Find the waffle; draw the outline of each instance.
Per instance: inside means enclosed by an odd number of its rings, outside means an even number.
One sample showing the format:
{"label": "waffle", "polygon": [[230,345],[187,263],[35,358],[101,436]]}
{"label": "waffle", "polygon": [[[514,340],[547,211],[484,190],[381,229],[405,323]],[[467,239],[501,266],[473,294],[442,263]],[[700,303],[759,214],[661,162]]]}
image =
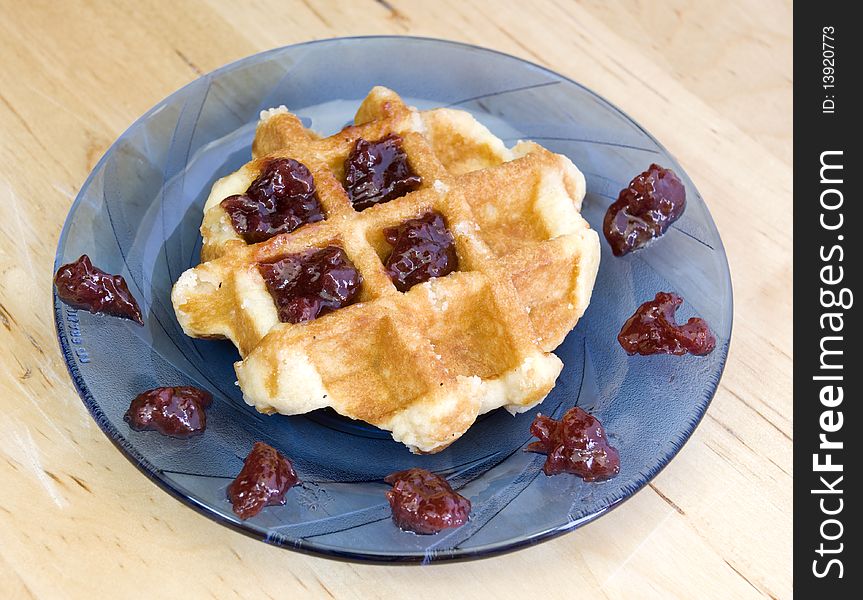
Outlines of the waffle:
{"label": "waffle", "polygon": [[[479,415],[502,406],[515,413],[531,409],[552,389],[563,364],[552,352],[581,317],[588,304],[599,261],[599,238],[578,213],[585,190],[584,177],[568,159],[524,141],[511,150],[466,113],[443,108],[420,113],[405,106],[392,91],[375,87],[359,109],[354,125],[328,138],[319,138],[283,109],[264,113],[256,135],[251,163],[215,184],[204,215],[202,264],[182,274],[171,295],[179,322],[188,336],[232,339],[243,358],[234,365],[245,400],[263,413],[299,414],[325,407],[385,429],[416,453],[439,452],[463,434]],[[242,193],[267,161],[275,157],[293,158],[305,164],[314,176],[326,219],[250,246],[237,236],[219,202],[231,194]],[[257,265],[329,245],[341,247],[364,279],[356,302],[315,319],[296,324],[282,322]],[[455,243],[459,269],[443,277],[430,279],[402,293],[391,283],[383,264],[390,250],[382,231],[433,210],[444,216]],[[423,180],[417,191],[355,213],[341,184],[344,160],[357,138],[373,140],[399,133],[411,167]]]}

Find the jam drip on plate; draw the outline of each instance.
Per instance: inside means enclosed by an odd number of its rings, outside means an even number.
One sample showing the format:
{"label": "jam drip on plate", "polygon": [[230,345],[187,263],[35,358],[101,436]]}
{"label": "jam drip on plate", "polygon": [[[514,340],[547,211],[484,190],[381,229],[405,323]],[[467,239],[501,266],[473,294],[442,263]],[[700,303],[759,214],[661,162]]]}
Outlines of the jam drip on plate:
{"label": "jam drip on plate", "polygon": [[261,173],[250,185],[244,194],[231,196],[222,200],[221,205],[228,214],[235,230],[247,243],[252,244],[264,241],[276,235],[293,231],[304,224],[324,220],[324,213],[316,195],[316,189],[312,174],[305,165],[295,160],[287,158],[278,158],[268,161]]}
{"label": "jam drip on plate", "polygon": [[542,415],[536,417],[530,428],[531,434],[540,440],[528,445],[527,451],[547,454],[543,470],[547,476],[563,473],[574,474],[589,482],[609,479],[619,474],[620,464],[618,451],[608,444],[604,430],[600,422],[594,417],[578,407],[574,407],[565,413],[559,421]]}
{"label": "jam drip on plate", "polygon": [[661,353],[667,354],[682,355],[688,352],[695,355],[706,355],[715,348],[716,340],[705,320],[693,316],[684,325],[678,325],[675,320],[675,313],[684,300],[675,293],[658,292],[654,300],[643,303],[623,326],[618,336],[618,341],[627,353],[646,355]]}
{"label": "jam drip on plate", "polygon": [[212,402],[212,396],[209,392],[190,386],[160,387],[143,392],[134,399],[124,417],[131,428],[137,431],[154,430],[164,435],[181,438],[203,433],[206,427],[206,415],[205,410]]}
{"label": "jam drip on plate", "polygon": [[444,276],[458,269],[458,263],[453,236],[447,228],[443,216],[436,212],[430,212],[420,217],[407,221],[396,227],[388,228],[383,231],[386,241],[393,246],[393,251],[387,259],[385,265],[387,272],[397,289],[404,293],[413,286],[435,277]]}
{"label": "jam drip on plate", "polygon": [[408,163],[407,156],[402,147],[402,139],[396,135],[391,135],[373,143],[359,138],[345,163],[345,187],[355,210],[362,211],[376,204],[381,204],[402,196],[418,188],[422,179],[414,173]]}
{"label": "jam drip on plate", "polygon": [[235,514],[244,520],[257,515],[264,507],[285,504],[284,497],[288,490],[299,482],[291,461],[272,447],[262,442],[255,442],[253,449],[245,460],[243,468],[233,482],[228,486],[227,493]]}
{"label": "jam drip on plate", "polygon": [[675,173],[653,163],[648,170],[638,175],[621,191],[617,200],[609,206],[604,219],[603,230],[615,256],[620,256],[642,247],[655,238],[661,236],[673,222],[683,214],[686,202],[684,186]]}
{"label": "jam drip on plate", "polygon": [[362,276],[340,247],[330,246],[320,250],[316,249],[288,256],[274,263],[259,263],[258,268],[276,304],[280,322],[298,323],[311,320],[352,303],[358,295],[362,284]]}
{"label": "jam drip on plate", "polygon": [[77,309],[85,309],[92,313],[100,313],[130,319],[143,326],[142,314],[137,302],[130,292],[123,277],[109,274],[93,266],[88,256],[84,254],[75,262],[61,266],[54,278],[58,296],[65,303]]}
{"label": "jam drip on plate", "polygon": [[401,529],[421,534],[433,534],[445,529],[461,526],[467,522],[471,508],[471,502],[454,491],[445,479],[424,469],[414,468],[394,473],[386,477],[385,481],[394,487],[386,495],[392,510],[392,518]]}

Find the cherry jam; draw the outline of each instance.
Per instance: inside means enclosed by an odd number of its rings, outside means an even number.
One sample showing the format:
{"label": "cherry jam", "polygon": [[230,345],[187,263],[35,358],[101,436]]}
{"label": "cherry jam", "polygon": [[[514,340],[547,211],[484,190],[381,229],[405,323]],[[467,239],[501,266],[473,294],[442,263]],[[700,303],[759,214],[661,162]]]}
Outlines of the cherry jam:
{"label": "cherry jam", "polygon": [[295,160],[287,158],[276,158],[267,162],[261,173],[250,185],[244,194],[231,196],[222,200],[221,205],[228,214],[236,232],[249,244],[259,243],[282,233],[289,233],[304,224],[324,220],[324,213],[317,197],[313,176],[306,166]]}
{"label": "cherry jam", "polygon": [[394,473],[385,478],[386,482],[392,484],[393,488],[386,495],[391,507],[393,520],[401,529],[421,534],[433,534],[445,529],[461,526],[468,521],[471,505],[470,501],[454,491],[445,479],[424,469],[414,468]]}
{"label": "cherry jam", "polygon": [[84,254],[75,262],[61,266],[54,278],[58,296],[65,303],[77,309],[85,309],[92,313],[100,313],[129,319],[143,326],[141,310],[136,300],[129,291],[127,284],[122,276],[109,274],[93,266],[88,256]]}
{"label": "cherry jam", "polygon": [[180,386],[178,387],[160,387],[143,392],[133,399],[124,417],[129,426],[136,431],[153,430],[170,437],[183,438],[202,433],[206,428],[206,410],[212,402],[212,396],[209,392],[190,386]]}
{"label": "cherry jam", "polygon": [[281,505],[285,504],[285,495],[289,489],[299,482],[291,461],[272,447],[262,442],[256,442],[252,450],[245,460],[243,468],[233,482],[228,486],[227,493],[235,514],[244,520],[259,514],[266,506]]}
{"label": "cherry jam", "polygon": [[678,325],[675,320],[675,313],[684,300],[675,293],[658,292],[654,300],[643,303],[623,326],[618,336],[618,341],[627,353],[646,355],[661,353],[677,355],[682,355],[688,352],[695,355],[706,355],[715,348],[716,339],[706,322],[702,318],[692,317],[684,325]]}
{"label": "cherry jam", "polygon": [[418,188],[421,183],[421,178],[413,172],[409,164],[399,136],[391,135],[380,140],[372,142],[362,139],[357,140],[345,163],[345,187],[353,207],[358,211],[362,211],[376,204],[381,204],[402,196]]}
{"label": "cherry jam", "polygon": [[330,246],[323,249],[315,249],[286,257],[273,263],[259,263],[258,268],[276,304],[280,322],[298,323],[311,320],[352,303],[360,293],[362,276],[341,248]]}
{"label": "cherry jam", "polygon": [[562,473],[574,474],[589,482],[609,479],[619,474],[620,464],[618,451],[608,443],[605,432],[599,420],[578,407],[574,407],[566,412],[559,421],[542,415],[536,417],[530,428],[531,434],[540,440],[528,445],[527,451],[541,453],[547,456],[543,469],[546,475],[554,475]]}
{"label": "cherry jam", "polygon": [[385,229],[383,233],[386,241],[394,248],[385,263],[386,271],[398,290],[405,292],[413,286],[435,277],[442,277],[458,269],[458,263],[453,236],[447,228],[443,216],[436,212],[430,212],[418,218],[406,221],[398,226]]}
{"label": "cherry jam", "polygon": [[617,200],[609,206],[604,219],[603,230],[615,256],[621,256],[642,247],[665,232],[669,226],[683,214],[686,204],[685,188],[676,173],[653,163],[646,171],[638,175],[621,191]]}

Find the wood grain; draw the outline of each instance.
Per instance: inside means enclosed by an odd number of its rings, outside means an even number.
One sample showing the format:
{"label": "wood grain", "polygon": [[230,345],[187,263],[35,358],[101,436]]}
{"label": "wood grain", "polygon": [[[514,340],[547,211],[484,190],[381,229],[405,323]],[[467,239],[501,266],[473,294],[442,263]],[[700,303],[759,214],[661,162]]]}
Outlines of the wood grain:
{"label": "wood grain", "polygon": [[[151,597],[432,598],[527,597],[539,578],[552,582],[543,595],[564,598],[787,598],[791,596],[791,125],[791,7],[781,0],[570,2],[559,0],[527,2],[357,0],[353,2],[260,0],[253,3],[136,0],[56,3],[1,1],[0,8],[0,342],[0,596],[15,598]],[[726,373],[708,415],[684,450],[647,488],[617,510],[576,533],[494,560],[416,568],[352,565],[308,557],[270,547],[227,530],[179,504],[147,480],[110,443],[86,413],[67,376],[53,332],[50,283],[54,252],[64,216],[83,180],[110,143],[142,113],[178,87],[227,62],[272,47],[314,38],[375,33],[424,35],[466,41],[521,56],[575,78],[615,103],[659,138],[681,162],[706,199],[727,247],[735,291],[735,331]]]}

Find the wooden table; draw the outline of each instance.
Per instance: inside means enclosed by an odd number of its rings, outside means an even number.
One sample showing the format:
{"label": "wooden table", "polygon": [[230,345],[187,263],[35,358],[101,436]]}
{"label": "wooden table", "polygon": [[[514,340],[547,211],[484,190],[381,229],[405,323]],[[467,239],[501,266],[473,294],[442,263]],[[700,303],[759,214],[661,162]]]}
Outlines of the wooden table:
{"label": "wooden table", "polygon": [[[241,9],[238,2],[175,0],[32,2],[0,0],[0,416],[0,597],[180,597],[501,598],[534,596],[569,598],[786,598],[791,596],[792,439],[791,360],[791,7],[783,0],[571,2],[483,2],[478,0],[306,2],[263,0]],[[52,321],[50,280],[57,238],[67,210],[89,171],[114,139],[151,106],[190,80],[227,62],[269,48],[315,38],[375,33],[411,34],[456,39],[501,50],[540,63],[582,82],[631,114],[675,154],[707,200],[726,245],[735,287],[735,328],[727,370],[707,417],[678,457],[646,488],[617,510],[577,532],[531,548],[491,560],[426,567],[376,567],[313,558],[267,546],[226,529],[178,503],[146,479],[112,445],[88,415],[71,384],[57,346]]]}

